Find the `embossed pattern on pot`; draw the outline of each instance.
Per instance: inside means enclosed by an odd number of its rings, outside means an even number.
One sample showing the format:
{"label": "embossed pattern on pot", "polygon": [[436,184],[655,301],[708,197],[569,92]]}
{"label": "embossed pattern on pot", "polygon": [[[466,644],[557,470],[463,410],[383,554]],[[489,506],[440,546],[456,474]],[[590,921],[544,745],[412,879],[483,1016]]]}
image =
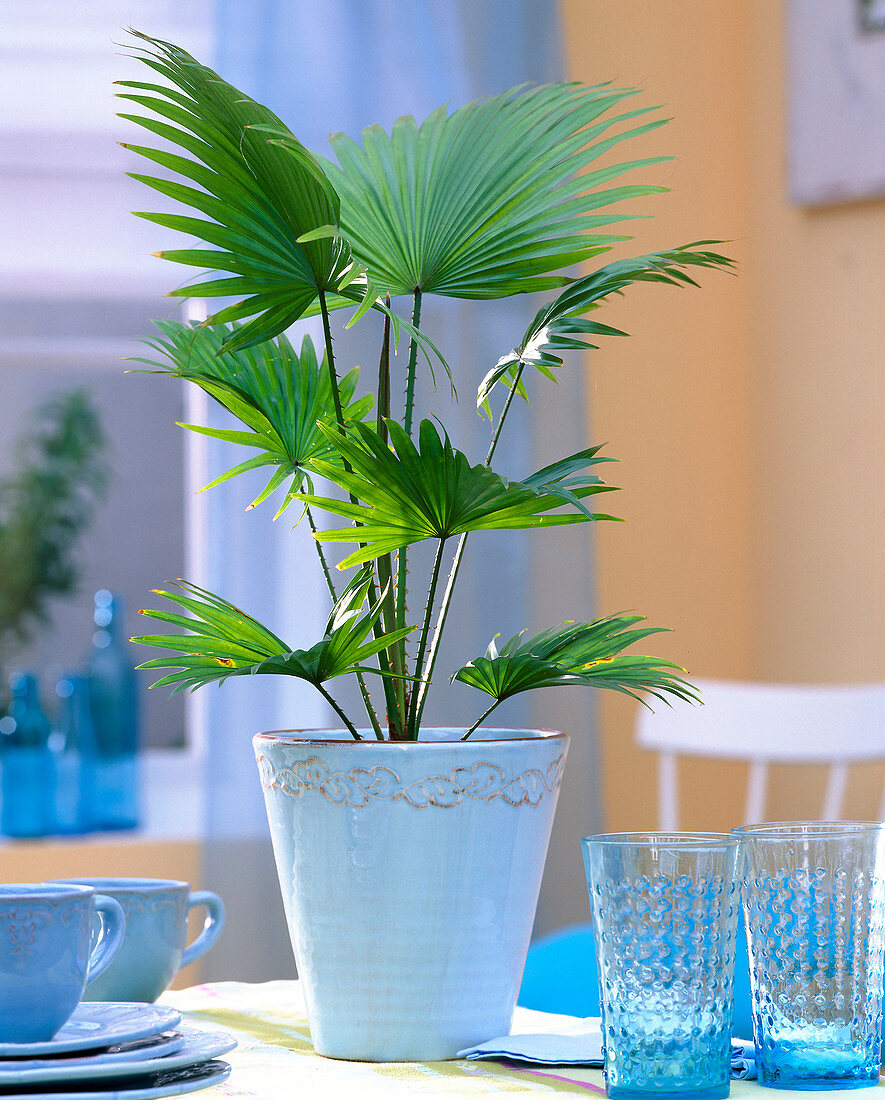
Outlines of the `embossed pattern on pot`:
{"label": "embossed pattern on pot", "polygon": [[297,798],[309,791],[318,791],[332,802],[360,806],[366,805],[371,799],[404,799],[414,806],[450,807],[460,805],[465,797],[483,801],[501,798],[515,806],[526,804],[537,806],[543,797],[560,789],[565,755],[561,755],[543,772],[535,768],[510,777],[501,767],[485,761],[452,770],[449,775],[433,775],[406,783],[389,767],[354,768],[348,772],[331,772],[326,764],[315,756],[294,763],[289,767],[276,771],[266,755],[259,752],[257,759],[262,785],[265,790],[273,788]]}

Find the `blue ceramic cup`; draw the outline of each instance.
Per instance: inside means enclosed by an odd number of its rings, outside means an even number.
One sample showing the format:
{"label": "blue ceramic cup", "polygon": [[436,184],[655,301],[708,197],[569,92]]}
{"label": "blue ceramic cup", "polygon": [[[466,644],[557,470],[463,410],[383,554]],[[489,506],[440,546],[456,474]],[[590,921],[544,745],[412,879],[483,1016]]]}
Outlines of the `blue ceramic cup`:
{"label": "blue ceramic cup", "polygon": [[[191,892],[189,883],[174,880],[127,878],[89,878],[75,880],[115,899],[121,905],[126,918],[126,933],[124,943],[112,965],[86,987],[86,999],[92,1001],[154,1002],[169,986],[179,969],[198,959],[211,948],[219,936],[224,924],[224,904],[217,895],[209,891]],[[186,946],[188,912],[199,905],[208,910],[203,928],[193,944]]]}
{"label": "blue ceramic cup", "polygon": [[0,1043],[27,1043],[48,1041],[67,1021],[82,998],[88,977],[101,975],[118,953],[124,938],[125,918],[119,903],[86,885],[48,884],[0,884]]}

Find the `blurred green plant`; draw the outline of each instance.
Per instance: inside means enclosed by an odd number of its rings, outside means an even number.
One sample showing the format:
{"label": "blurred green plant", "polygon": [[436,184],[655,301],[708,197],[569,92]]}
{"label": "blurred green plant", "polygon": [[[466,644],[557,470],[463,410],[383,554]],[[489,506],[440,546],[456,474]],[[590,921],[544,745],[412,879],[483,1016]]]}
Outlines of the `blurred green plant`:
{"label": "blurred green plant", "polygon": [[17,442],[14,471],[0,481],[0,657],[7,656],[13,646],[28,641],[38,627],[50,621],[52,600],[75,592],[81,571],[76,558],[77,544],[92,521],[96,506],[106,492],[109,470],[105,455],[106,442],[98,414],[85,390],[79,389],[56,395],[37,408],[25,433]]}

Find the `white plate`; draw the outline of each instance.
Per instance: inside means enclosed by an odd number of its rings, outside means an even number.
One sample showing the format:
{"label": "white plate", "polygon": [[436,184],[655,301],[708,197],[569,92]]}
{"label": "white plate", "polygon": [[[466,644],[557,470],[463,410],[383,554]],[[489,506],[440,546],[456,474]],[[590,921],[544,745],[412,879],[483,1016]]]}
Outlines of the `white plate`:
{"label": "white plate", "polygon": [[50,1041],[31,1043],[0,1043],[0,1058],[51,1055],[77,1050],[107,1048],[113,1045],[155,1035],[175,1027],[181,1019],[181,1013],[171,1007],[140,1003],[114,1002],[81,1002],[67,1022]]}
{"label": "white plate", "polygon": [[35,1068],[10,1068],[8,1062],[0,1066],[0,1088],[6,1089],[53,1082],[60,1088],[64,1083],[83,1082],[97,1082],[113,1078],[128,1079],[195,1066],[234,1049],[237,1041],[227,1034],[203,1032],[182,1026],[183,1043],[179,1050],[170,1054],[147,1059],[108,1062],[102,1061],[95,1062],[85,1057],[71,1061],[63,1060],[43,1064]]}
{"label": "white plate", "polygon": [[26,1092],[4,1093],[3,1100],[33,1100],[38,1097],[48,1100],[152,1100],[156,1098],[181,1095],[207,1088],[223,1081],[229,1076],[231,1067],[228,1063],[221,1061],[211,1061],[182,1069],[157,1074],[135,1081],[130,1088],[128,1080],[110,1083],[106,1089],[90,1090],[88,1085],[73,1092],[64,1091],[64,1085],[57,1091],[40,1086],[31,1087]]}
{"label": "white plate", "polygon": [[185,1044],[186,1036],[182,1030],[174,1030],[150,1037],[119,1044],[93,1051],[64,1053],[40,1058],[0,1058],[0,1073],[53,1067],[87,1065],[93,1066],[106,1062],[134,1062],[174,1054]]}

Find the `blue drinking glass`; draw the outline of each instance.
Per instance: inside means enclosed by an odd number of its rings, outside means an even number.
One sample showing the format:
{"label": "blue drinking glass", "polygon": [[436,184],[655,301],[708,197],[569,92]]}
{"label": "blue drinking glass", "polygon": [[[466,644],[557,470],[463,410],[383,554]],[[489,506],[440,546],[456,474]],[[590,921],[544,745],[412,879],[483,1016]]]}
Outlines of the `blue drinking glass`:
{"label": "blue drinking glass", "polygon": [[779,1089],[815,1091],[872,1087],[879,1081],[882,1012],[883,956],[885,952],[885,824],[874,822],[790,822],[747,826],[734,832],[742,837],[744,850],[743,895],[750,959],[753,1021],[758,1078],[762,1085]]}
{"label": "blue drinking glass", "polygon": [[735,946],[738,909],[736,880],[739,839],[723,833],[607,833],[582,840],[597,950],[606,1088],[608,1097],[638,1100],[679,1095],[684,1100],[719,1100],[729,1094]]}

